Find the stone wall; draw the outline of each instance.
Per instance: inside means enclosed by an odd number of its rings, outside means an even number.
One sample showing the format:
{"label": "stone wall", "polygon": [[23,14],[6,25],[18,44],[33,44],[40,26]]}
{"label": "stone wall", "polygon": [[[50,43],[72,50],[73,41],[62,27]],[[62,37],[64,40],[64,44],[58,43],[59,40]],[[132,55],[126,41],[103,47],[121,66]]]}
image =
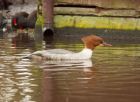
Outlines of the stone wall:
{"label": "stone wall", "polygon": [[140,17],[140,0],[57,0],[55,5],[58,6],[56,10],[56,13],[65,14],[84,15],[99,16],[105,16],[122,17]]}
{"label": "stone wall", "polygon": [[9,0],[14,4],[22,4],[27,3],[32,4],[36,3],[37,0]]}
{"label": "stone wall", "polygon": [[[54,26],[57,28],[71,27],[80,28],[92,28],[111,29],[123,29],[136,30],[140,30],[140,0],[55,0],[55,5],[54,14],[55,14],[54,21]],[[23,4],[22,0],[9,0],[14,4],[10,9],[14,15],[15,12],[25,11],[29,13],[36,9],[37,9],[37,0],[25,0],[25,3]]]}
{"label": "stone wall", "polygon": [[92,6],[104,8],[120,9],[131,9],[140,10],[140,0],[56,0],[58,4],[69,5],[67,4],[71,5],[75,5],[88,6]]}
{"label": "stone wall", "polygon": [[13,5],[9,7],[10,12],[11,10],[11,15],[12,15],[18,12],[24,11],[28,13],[30,13],[35,10],[37,9],[37,0],[25,0],[25,3],[23,3],[23,0],[10,0],[13,4]]}

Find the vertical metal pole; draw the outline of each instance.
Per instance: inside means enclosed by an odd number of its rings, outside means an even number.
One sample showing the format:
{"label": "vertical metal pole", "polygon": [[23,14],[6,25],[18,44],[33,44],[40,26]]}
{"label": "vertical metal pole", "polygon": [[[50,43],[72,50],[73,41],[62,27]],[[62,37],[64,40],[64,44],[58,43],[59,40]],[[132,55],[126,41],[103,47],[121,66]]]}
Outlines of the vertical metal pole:
{"label": "vertical metal pole", "polygon": [[53,33],[53,14],[54,0],[42,0],[42,14],[44,18],[44,24],[43,29],[43,33],[44,37],[46,35],[52,35]]}

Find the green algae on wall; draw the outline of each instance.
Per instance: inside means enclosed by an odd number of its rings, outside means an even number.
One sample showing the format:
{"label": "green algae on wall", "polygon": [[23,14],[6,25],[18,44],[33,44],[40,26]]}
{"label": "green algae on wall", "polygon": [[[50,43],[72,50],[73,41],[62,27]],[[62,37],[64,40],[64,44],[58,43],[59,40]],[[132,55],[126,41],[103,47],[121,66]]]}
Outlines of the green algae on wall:
{"label": "green algae on wall", "polygon": [[[140,18],[125,18],[117,17],[119,18],[115,17],[102,17],[86,16],[78,16],[62,15],[56,15],[54,18],[54,27],[59,28],[69,27],[80,28],[89,28],[106,29],[114,29],[131,30],[140,30]],[[42,16],[38,15],[38,19],[37,20],[36,25],[40,25],[43,26],[43,24],[44,20]]]}
{"label": "green algae on wall", "polygon": [[77,16],[55,16],[54,19],[54,26],[58,28],[69,27],[74,27],[75,23],[75,17]]}
{"label": "green algae on wall", "polygon": [[54,19],[54,26],[57,28],[69,27],[84,28],[94,28],[105,29],[103,28],[110,29],[117,29],[132,30],[140,30],[140,18],[121,18],[117,17],[119,18],[115,17],[102,17],[86,16],[77,16],[61,15],[56,15]]}
{"label": "green algae on wall", "polygon": [[44,22],[44,17],[43,16],[38,14],[37,17],[36,25],[39,26],[43,26]]}

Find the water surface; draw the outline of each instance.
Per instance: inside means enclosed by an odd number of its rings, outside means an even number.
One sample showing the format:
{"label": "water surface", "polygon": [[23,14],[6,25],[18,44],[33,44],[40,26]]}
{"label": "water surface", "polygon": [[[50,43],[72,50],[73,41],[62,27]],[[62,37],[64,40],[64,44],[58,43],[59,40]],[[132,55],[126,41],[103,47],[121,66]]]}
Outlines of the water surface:
{"label": "water surface", "polygon": [[[111,32],[112,35],[108,35],[100,34],[99,35],[105,38],[109,42],[113,44],[113,47],[97,47],[94,52],[92,59],[88,60],[82,60],[60,61],[45,61],[39,60],[19,59],[22,57],[35,51],[40,49],[59,48],[67,49],[72,51],[79,52],[83,47],[83,45],[79,38],[84,34],[65,34],[63,35],[58,32],[59,34],[55,36],[53,40],[39,43],[35,42],[30,34],[6,34],[1,36],[0,41],[0,98],[0,102],[139,102],[140,96],[140,63],[140,42],[139,44],[140,37],[138,33],[132,32],[132,34],[128,34],[120,36],[115,34]],[[125,34],[124,30],[121,34]],[[107,33],[106,31],[103,32]]]}

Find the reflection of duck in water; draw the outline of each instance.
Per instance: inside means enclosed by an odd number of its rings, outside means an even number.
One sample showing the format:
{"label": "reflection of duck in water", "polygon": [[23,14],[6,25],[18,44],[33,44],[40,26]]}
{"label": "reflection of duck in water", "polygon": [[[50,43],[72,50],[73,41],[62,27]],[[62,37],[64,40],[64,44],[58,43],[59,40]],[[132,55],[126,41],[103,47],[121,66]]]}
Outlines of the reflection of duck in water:
{"label": "reflection of duck in water", "polygon": [[[40,67],[44,69],[45,67],[45,70],[53,71],[68,70],[81,70],[81,67],[83,71],[86,72],[91,72],[93,67],[93,65],[92,60],[88,59],[86,60],[52,60],[44,61],[42,66]],[[37,59],[35,62],[39,63],[38,62]]]}
{"label": "reflection of duck in water", "polygon": [[37,51],[28,56],[28,58],[41,57],[44,59],[60,60],[67,60],[82,59],[90,59],[92,57],[92,53],[96,46],[102,45],[105,46],[111,46],[111,44],[108,44],[105,42],[104,41],[101,37],[93,35],[88,35],[90,36],[86,36],[82,38],[83,43],[84,41],[85,48],[81,51],[76,53],[74,52],[62,49],[57,49],[45,50]]}

